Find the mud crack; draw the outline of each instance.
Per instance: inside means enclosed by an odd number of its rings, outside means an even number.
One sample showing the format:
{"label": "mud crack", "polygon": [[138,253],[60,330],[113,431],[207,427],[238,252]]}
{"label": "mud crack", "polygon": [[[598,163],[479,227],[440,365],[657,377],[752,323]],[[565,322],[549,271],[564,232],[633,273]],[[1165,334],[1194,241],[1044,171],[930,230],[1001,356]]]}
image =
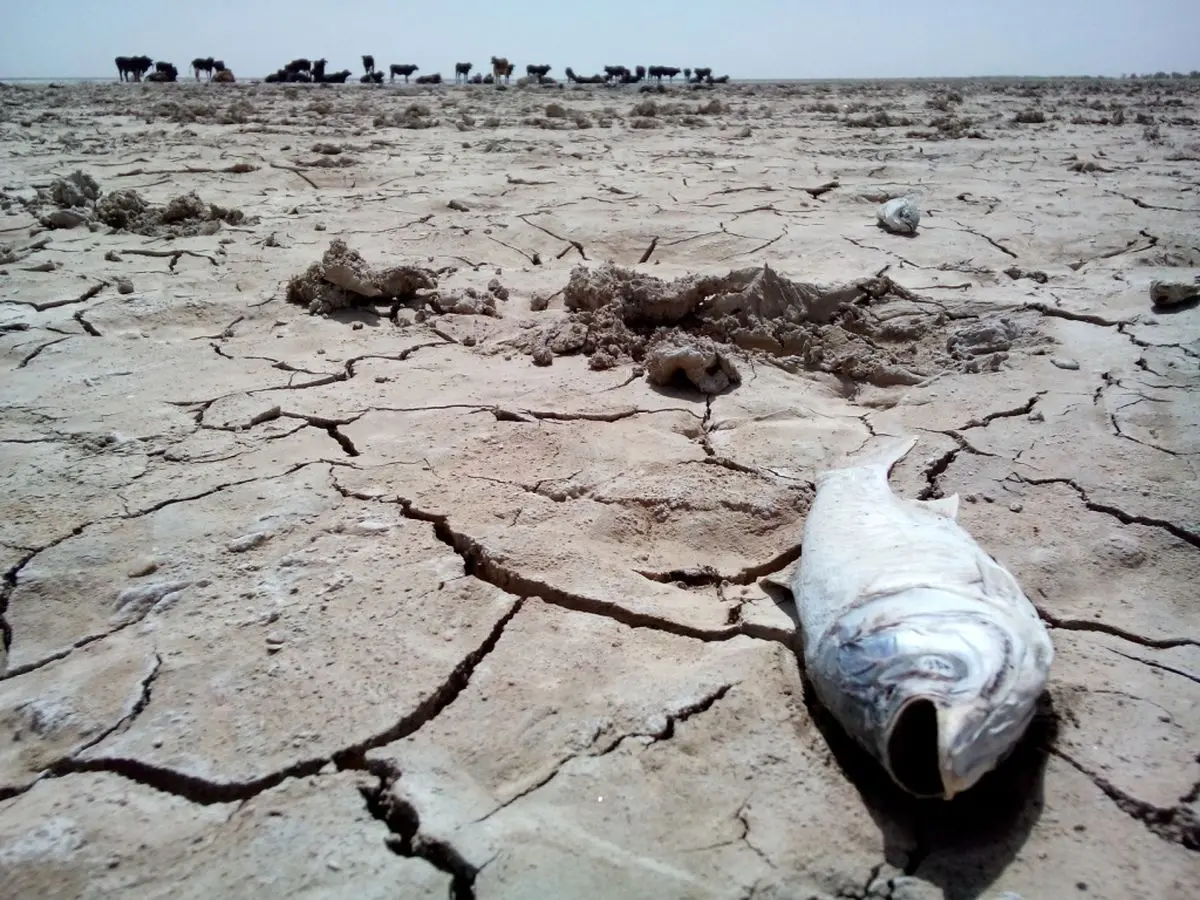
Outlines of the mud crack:
{"label": "mud crack", "polygon": [[524,797],[528,796],[553,781],[566,765],[579,758],[597,758],[613,752],[627,739],[644,739],[646,746],[673,738],[677,724],[709,710],[733,688],[735,682],[723,684],[703,693],[694,700],[673,711],[662,713],[648,730],[628,732],[610,738],[597,748],[568,754],[556,762],[548,773],[504,801],[471,824],[477,824],[487,820]]}
{"label": "mud crack", "polygon": [[415,806],[407,800],[397,796],[393,789],[400,776],[399,772],[390,767],[377,773],[378,785],[360,787],[360,791],[372,816],[385,824],[391,833],[386,844],[394,852],[403,857],[421,859],[450,876],[449,897],[453,900],[475,900],[474,883],[482,867],[475,867],[449,842],[421,833],[421,821]]}
{"label": "mud crack", "polygon": [[1131,817],[1141,822],[1156,836],[1168,842],[1180,845],[1189,850],[1200,851],[1200,819],[1188,805],[1200,798],[1200,783],[1193,785],[1189,792],[1182,796],[1176,805],[1164,808],[1136,798],[1117,787],[1101,775],[1090,770],[1062,749],[1051,746],[1048,750],[1087,777],[1120,809]]}
{"label": "mud crack", "polygon": [[[300,761],[258,777],[244,781],[222,782],[204,778],[128,757],[103,757],[83,759],[76,754],[63,760],[44,772],[43,777],[56,777],[79,772],[105,772],[118,775],[148,787],[203,805],[246,801],[292,778],[315,776],[330,762],[340,770],[370,770],[365,756],[369,751],[410,735],[435,718],[465,690],[476,667],[496,646],[506,626],[519,611],[524,598],[516,598],[511,608],[499,619],[479,646],[463,657],[443,682],[414,709],[387,729],[329,755]],[[143,683],[142,704],[114,728],[127,726],[149,701],[151,686],[158,673],[158,666]],[[99,743],[102,737],[88,747]]]}
{"label": "mud crack", "polygon": [[1124,524],[1139,524],[1162,529],[1191,545],[1200,548],[1200,534],[1165,520],[1144,516],[1131,514],[1117,507],[1092,500],[1084,489],[1072,479],[1063,477],[1039,478],[1017,475],[1017,479],[1030,485],[1065,484],[1077,492],[1086,507],[1090,510],[1110,515]]}
{"label": "mud crack", "polygon": [[[1073,631],[1101,633],[1119,638],[1151,649],[1167,649],[1185,646],[1200,646],[1200,640],[1183,637],[1159,638],[1150,638],[1098,620],[1070,619],[1058,617],[1036,603],[1035,608],[1040,618],[1052,628]],[[1045,592],[1039,588],[1038,592],[1045,600]]]}

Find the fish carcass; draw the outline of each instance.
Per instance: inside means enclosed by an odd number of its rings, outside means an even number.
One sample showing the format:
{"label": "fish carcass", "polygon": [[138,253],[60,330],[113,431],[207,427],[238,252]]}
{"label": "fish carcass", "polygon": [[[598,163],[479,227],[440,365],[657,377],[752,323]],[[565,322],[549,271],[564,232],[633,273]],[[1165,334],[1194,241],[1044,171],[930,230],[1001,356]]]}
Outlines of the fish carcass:
{"label": "fish carcass", "polygon": [[923,502],[895,496],[887,480],[892,468],[916,444],[916,438],[892,439],[857,463],[820,473],[803,534],[803,552],[792,585],[802,630],[806,671],[820,701],[854,739],[878,759],[896,783],[915,796],[951,798],[974,784],[1008,755],[1028,728],[1055,656],[1049,635],[1015,578],[957,524],[958,495]]}

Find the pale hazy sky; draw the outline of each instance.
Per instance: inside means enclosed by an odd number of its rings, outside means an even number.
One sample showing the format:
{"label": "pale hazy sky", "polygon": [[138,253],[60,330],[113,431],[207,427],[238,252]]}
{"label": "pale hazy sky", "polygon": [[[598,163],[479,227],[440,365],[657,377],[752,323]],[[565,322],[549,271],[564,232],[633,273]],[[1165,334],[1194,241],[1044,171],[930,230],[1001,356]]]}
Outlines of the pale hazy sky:
{"label": "pale hazy sky", "polygon": [[583,74],[598,71],[604,64],[702,66],[739,78],[904,77],[918,76],[1104,74],[1200,69],[1200,0],[749,0],[422,0],[0,0],[0,77],[116,76],[114,56],[143,54],[175,63],[183,72],[195,56],[216,56],[242,77],[262,76],[295,57],[328,57],[330,70],[361,71],[360,55],[372,52],[379,66],[407,61],[451,77],[455,60],[485,65],[493,54],[509,57],[522,73],[527,62],[549,63],[558,77],[566,65]]}

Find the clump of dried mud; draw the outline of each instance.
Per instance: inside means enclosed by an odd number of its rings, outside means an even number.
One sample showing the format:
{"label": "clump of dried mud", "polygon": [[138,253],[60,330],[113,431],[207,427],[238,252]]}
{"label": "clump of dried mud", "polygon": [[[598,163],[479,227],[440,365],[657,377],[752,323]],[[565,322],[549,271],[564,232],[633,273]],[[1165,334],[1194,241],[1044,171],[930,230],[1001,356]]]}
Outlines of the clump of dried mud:
{"label": "clump of dried mud", "polygon": [[134,190],[122,189],[102,196],[96,205],[96,219],[112,228],[149,236],[169,236],[176,237],[215,234],[220,230],[221,223],[239,224],[249,221],[241,210],[221,207],[215,204],[205,203],[194,191],[171,199],[165,206],[155,206],[147,202]]}
{"label": "clump of dried mud", "polygon": [[108,193],[102,192],[97,180],[81,171],[77,171],[66,177],[57,179],[38,193],[38,203],[51,204],[56,208],[42,217],[42,225],[53,228],[71,228],[85,224],[92,228],[102,225],[147,236],[162,237],[176,237],[212,234],[220,230],[221,223],[238,224],[257,220],[247,218],[241,210],[225,208],[202,201],[194,191],[174,198],[164,206],[153,206],[134,190],[123,189]]}
{"label": "clump of dried mud", "polygon": [[737,370],[719,347],[724,344],[762,357],[788,370],[817,370],[881,386],[916,384],[942,370],[978,371],[1000,367],[1013,343],[1025,333],[1016,321],[981,319],[946,333],[950,319],[940,307],[917,296],[882,275],[830,286],[792,281],[767,266],[734,270],[724,275],[691,275],[671,282],[606,263],[594,269],[576,266],[563,293],[568,318],[527,332],[510,342],[540,365],[550,365],[556,355],[586,354],[593,369],[607,369],[626,362],[644,363],[655,381],[670,380],[680,369],[701,389],[738,384]]}
{"label": "clump of dried mud", "polygon": [[341,309],[390,302],[393,316],[401,305],[414,305],[422,310],[426,307],[439,314],[449,313],[497,316],[496,301],[508,300],[508,291],[494,278],[485,292],[470,288],[460,292],[438,292],[438,272],[422,267],[405,265],[387,268],[374,268],[355,250],[339,239],[333,239],[320,260],[289,281],[285,295],[288,302],[306,306],[311,314],[318,315]]}

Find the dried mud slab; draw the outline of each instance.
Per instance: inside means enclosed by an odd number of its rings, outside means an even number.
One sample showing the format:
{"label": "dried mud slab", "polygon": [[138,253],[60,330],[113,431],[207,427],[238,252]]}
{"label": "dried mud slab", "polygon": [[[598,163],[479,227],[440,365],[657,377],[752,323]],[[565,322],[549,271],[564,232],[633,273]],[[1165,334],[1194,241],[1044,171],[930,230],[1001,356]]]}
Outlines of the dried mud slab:
{"label": "dried mud slab", "polygon": [[[342,895],[347,892],[373,900],[394,897],[400,888],[406,897],[445,898],[450,878],[426,863],[390,853],[382,843],[387,830],[368,813],[356,787],[362,776],[346,772],[292,780],[243,804],[214,804],[203,807],[107,773],[82,773],[71,778],[46,780],[18,799],[0,805],[6,823],[20,823],[20,829],[0,823],[0,863],[5,867],[7,887],[16,896],[92,896],[103,892],[159,898],[170,896],[196,898],[262,893]],[[263,867],[263,859],[288,860],[288,865]]]}
{"label": "dried mud slab", "polygon": [[[1020,326],[1007,321],[982,332],[943,336],[949,322],[945,314],[884,275],[831,286],[791,281],[768,266],[735,270],[724,276],[689,276],[670,282],[608,263],[592,269],[576,266],[564,291],[564,305],[570,314],[564,322],[528,332],[511,343],[545,366],[557,355],[587,354],[593,369],[606,369],[623,362],[651,362],[672,351],[653,349],[662,342],[687,345],[687,340],[704,340],[762,354],[789,371],[816,370],[879,386],[917,384],[946,367],[979,372],[978,356],[991,355],[994,368],[1006,358],[998,353],[1011,348],[1023,332]],[[722,379],[706,371],[716,364],[710,357],[695,375],[708,386],[733,383],[727,371]]]}

